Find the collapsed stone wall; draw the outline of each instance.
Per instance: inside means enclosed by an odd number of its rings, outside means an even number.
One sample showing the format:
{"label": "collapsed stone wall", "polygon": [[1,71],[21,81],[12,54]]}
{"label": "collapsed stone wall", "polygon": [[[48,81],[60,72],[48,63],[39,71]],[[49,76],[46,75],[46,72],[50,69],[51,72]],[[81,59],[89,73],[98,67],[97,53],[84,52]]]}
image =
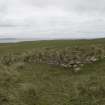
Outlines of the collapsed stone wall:
{"label": "collapsed stone wall", "polygon": [[21,53],[15,53],[11,54],[11,53],[6,55],[2,57],[1,56],[0,62],[5,65],[9,65],[8,66],[15,63],[20,62],[28,63],[32,63],[47,64],[56,66],[60,66],[65,68],[69,68],[69,69],[77,71],[81,69],[80,68],[86,64],[93,63],[100,60],[105,58],[105,48],[101,47],[94,46],[94,47],[92,46],[88,46],[90,47],[71,47],[63,48],[57,49],[59,48],[46,48],[34,49],[30,51],[28,51]]}

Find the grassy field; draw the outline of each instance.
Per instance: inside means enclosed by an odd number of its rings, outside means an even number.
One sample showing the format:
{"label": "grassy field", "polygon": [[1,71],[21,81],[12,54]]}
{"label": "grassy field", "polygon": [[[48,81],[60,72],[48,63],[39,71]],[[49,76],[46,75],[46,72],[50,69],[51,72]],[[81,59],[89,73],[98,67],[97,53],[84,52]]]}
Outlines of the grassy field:
{"label": "grassy field", "polygon": [[[95,39],[93,40],[60,40],[42,41],[24,42],[18,43],[0,44],[0,105],[105,105],[105,39]],[[67,58],[72,58],[73,60],[72,61],[76,60],[80,62],[81,62],[82,66],[78,67],[78,71],[75,71],[75,69],[66,65],[66,64],[70,63],[70,59]],[[49,63],[51,59],[54,63],[55,64],[49,64]],[[59,56],[63,57],[59,61]],[[62,64],[67,66],[67,67],[60,66],[62,65]],[[57,64],[56,66],[55,62],[55,60]],[[75,66],[75,63],[72,65]],[[78,55],[78,51],[80,52]],[[89,58],[88,62],[87,58]]]}

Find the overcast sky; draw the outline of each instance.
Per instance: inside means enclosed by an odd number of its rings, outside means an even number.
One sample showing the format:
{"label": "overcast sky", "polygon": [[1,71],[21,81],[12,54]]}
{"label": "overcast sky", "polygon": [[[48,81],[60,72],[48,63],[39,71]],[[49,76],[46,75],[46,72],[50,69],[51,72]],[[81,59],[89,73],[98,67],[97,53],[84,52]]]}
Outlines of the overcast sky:
{"label": "overcast sky", "polygon": [[104,37],[105,35],[105,0],[0,0],[0,37],[26,37],[45,38],[87,38],[100,37]]}

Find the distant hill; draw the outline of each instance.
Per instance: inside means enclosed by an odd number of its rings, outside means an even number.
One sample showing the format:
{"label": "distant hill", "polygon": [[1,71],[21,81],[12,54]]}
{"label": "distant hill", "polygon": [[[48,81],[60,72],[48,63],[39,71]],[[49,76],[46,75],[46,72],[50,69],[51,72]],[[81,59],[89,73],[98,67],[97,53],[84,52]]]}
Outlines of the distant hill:
{"label": "distant hill", "polygon": [[15,38],[0,38],[0,43],[6,43],[13,42],[17,42],[17,39]]}
{"label": "distant hill", "polygon": [[16,40],[16,38],[0,38],[0,40]]}

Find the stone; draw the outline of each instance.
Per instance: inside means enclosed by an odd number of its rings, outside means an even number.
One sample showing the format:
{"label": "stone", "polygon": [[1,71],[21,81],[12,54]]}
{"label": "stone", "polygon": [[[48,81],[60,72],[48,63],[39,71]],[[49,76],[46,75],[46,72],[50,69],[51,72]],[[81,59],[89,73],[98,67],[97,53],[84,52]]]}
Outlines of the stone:
{"label": "stone", "polygon": [[90,61],[94,62],[98,60],[93,56],[93,57],[90,58]]}
{"label": "stone", "polygon": [[79,66],[75,64],[74,63],[73,67],[76,68]]}
{"label": "stone", "polygon": [[80,71],[80,67],[76,67],[78,68],[74,68],[75,73],[76,72]]}
{"label": "stone", "polygon": [[69,67],[65,64],[61,64],[62,67],[66,68]]}

